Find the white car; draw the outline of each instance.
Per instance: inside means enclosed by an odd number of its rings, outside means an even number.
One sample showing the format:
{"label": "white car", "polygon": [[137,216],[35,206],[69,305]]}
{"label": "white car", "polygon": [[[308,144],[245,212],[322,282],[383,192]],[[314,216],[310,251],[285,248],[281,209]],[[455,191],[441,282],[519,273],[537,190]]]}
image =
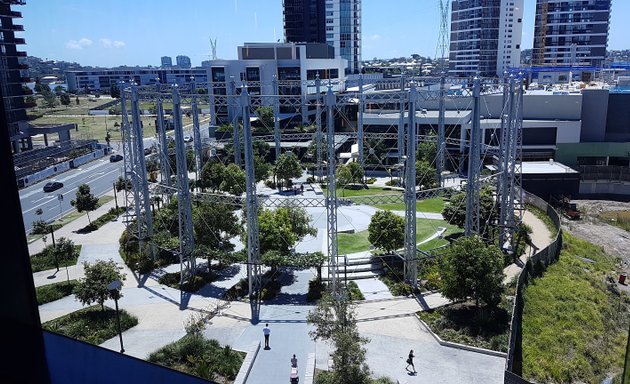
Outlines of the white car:
{"label": "white car", "polygon": [[188,143],[193,141],[193,137],[191,136],[185,136],[184,138],[184,142]]}

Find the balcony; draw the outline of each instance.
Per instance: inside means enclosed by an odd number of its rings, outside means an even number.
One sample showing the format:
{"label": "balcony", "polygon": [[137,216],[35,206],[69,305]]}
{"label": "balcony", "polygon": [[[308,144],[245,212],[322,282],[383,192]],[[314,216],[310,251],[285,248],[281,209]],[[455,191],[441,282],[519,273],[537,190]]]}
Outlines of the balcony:
{"label": "balcony", "polygon": [[27,52],[21,51],[17,51],[15,55],[17,57],[27,57]]}
{"label": "balcony", "polygon": [[13,18],[22,18],[22,13],[18,11],[11,11],[7,13],[7,16],[9,16]]}

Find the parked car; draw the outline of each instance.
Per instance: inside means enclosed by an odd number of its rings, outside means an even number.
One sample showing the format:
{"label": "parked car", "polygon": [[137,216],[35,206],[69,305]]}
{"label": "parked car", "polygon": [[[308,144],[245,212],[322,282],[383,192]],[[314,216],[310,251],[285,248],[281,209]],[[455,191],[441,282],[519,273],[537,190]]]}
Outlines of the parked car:
{"label": "parked car", "polygon": [[117,162],[123,160],[123,156],[119,154],[114,154],[110,156],[110,162]]}
{"label": "parked car", "polygon": [[51,181],[49,182],[48,182],[44,185],[43,190],[45,192],[51,192],[61,188],[63,188],[64,184],[60,182],[56,181]]}
{"label": "parked car", "polygon": [[188,143],[193,141],[193,137],[191,136],[185,136],[184,138],[184,142]]}

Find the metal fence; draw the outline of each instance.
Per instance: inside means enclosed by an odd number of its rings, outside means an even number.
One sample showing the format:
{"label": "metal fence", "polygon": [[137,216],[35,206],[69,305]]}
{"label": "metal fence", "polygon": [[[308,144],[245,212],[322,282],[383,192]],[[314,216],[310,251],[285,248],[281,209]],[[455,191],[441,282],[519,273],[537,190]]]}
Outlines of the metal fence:
{"label": "metal fence", "polygon": [[600,180],[621,181],[630,182],[630,168],[625,166],[578,166],[578,170],[580,173],[580,181],[596,181]]}
{"label": "metal fence", "polygon": [[523,297],[524,289],[532,278],[539,276],[549,265],[557,261],[562,247],[562,231],[560,223],[560,218],[557,212],[542,199],[528,192],[523,191],[525,203],[530,204],[540,209],[548,215],[557,231],[555,238],[548,246],[540,250],[534,255],[528,259],[524,267],[518,277],[511,321],[509,343],[504,378],[504,384],[528,384],[529,382],[521,377],[522,373],[522,317],[524,305],[524,301]]}

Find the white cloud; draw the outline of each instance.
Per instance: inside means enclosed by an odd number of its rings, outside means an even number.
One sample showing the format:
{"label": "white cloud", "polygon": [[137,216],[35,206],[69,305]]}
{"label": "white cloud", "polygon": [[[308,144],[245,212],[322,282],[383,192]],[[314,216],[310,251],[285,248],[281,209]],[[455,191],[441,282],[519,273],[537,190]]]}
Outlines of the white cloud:
{"label": "white cloud", "polygon": [[374,41],[382,39],[382,36],[378,34],[374,34],[370,36],[369,39]]}
{"label": "white cloud", "polygon": [[125,42],[117,40],[112,40],[108,38],[101,38],[99,41],[104,48],[121,48],[125,46]]}
{"label": "white cloud", "polygon": [[78,40],[70,40],[66,42],[66,48],[70,49],[81,50],[93,44],[93,41],[87,38],[84,37]]}

